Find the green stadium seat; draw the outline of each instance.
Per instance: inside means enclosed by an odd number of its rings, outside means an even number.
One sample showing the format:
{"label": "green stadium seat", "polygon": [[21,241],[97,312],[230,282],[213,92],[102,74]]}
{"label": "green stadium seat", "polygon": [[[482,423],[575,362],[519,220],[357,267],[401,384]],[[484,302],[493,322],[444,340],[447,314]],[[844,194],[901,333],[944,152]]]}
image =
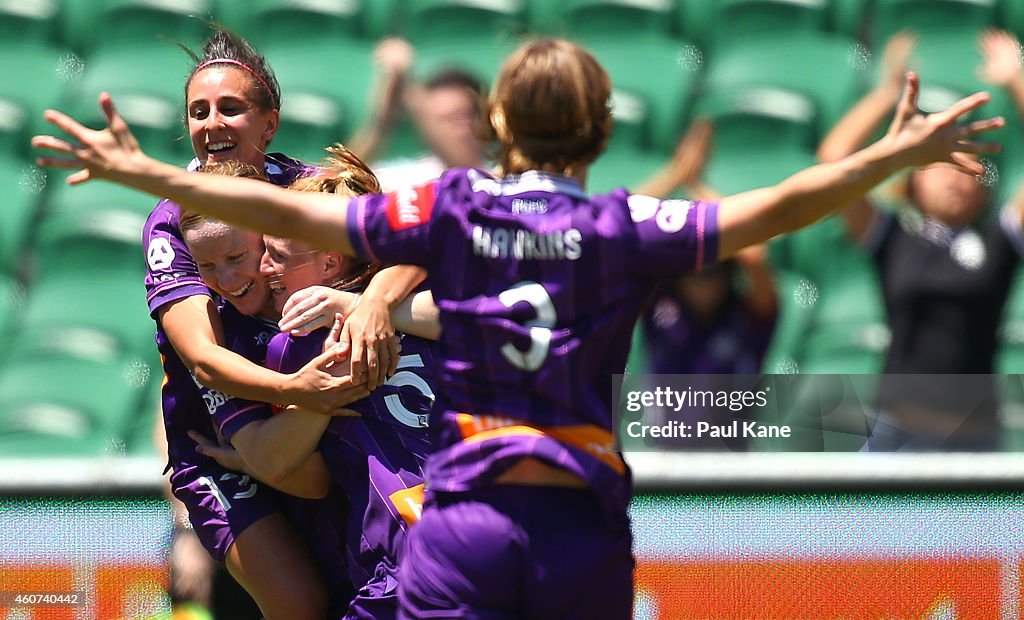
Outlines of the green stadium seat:
{"label": "green stadium seat", "polygon": [[195,45],[204,39],[209,32],[208,22],[214,14],[210,0],[178,0],[171,2],[164,0],[63,0],[63,8],[61,17],[63,41],[79,53],[89,55],[96,49],[107,47],[129,47],[139,44],[150,45],[162,39],[171,46],[175,40],[190,45]]}
{"label": "green stadium seat", "polygon": [[586,190],[591,194],[606,193],[617,188],[624,187],[632,191],[649,178],[667,163],[668,157],[661,154],[639,149],[628,145],[611,148],[600,156],[589,170]]}
{"label": "green stadium seat", "polygon": [[0,272],[0,335],[6,343],[14,324],[20,313],[25,294],[23,285],[14,278]]}
{"label": "green stadium seat", "polygon": [[364,33],[367,38],[374,39],[395,34],[400,31],[405,3],[398,0],[371,0],[363,2],[362,9]]}
{"label": "green stadium seat", "polygon": [[136,282],[138,278],[144,277],[145,269],[141,237],[144,223],[158,200],[135,190],[104,182],[95,182],[73,187],[55,180],[44,201],[42,213],[33,243],[35,279],[42,281],[53,279],[61,280],[82,277],[90,278],[94,273],[105,273],[111,278],[126,278]]}
{"label": "green stadium seat", "polygon": [[10,154],[28,157],[31,153],[28,138],[36,133],[52,133],[54,128],[42,118],[43,110],[57,106],[62,88],[73,74],[74,62],[68,54],[52,47],[28,42],[20,43],[5,43],[0,49],[0,75],[5,76],[0,82],[0,155]]}
{"label": "green stadium seat", "polygon": [[798,301],[797,293],[802,285],[803,277],[780,266],[774,257],[779,245],[777,241],[769,244],[770,255],[773,257],[772,268],[777,298],[777,318],[771,341],[762,364],[762,372],[769,374],[796,374],[799,370],[799,365],[807,326],[812,319],[813,309],[805,304]]}
{"label": "green stadium seat", "polygon": [[5,364],[0,371],[0,442],[5,456],[46,455],[76,453],[101,454],[120,445],[137,412],[150,375],[142,381],[135,361],[122,358],[81,357],[73,354],[55,354]]}
{"label": "green stadium seat", "polygon": [[699,68],[687,63],[685,53],[694,47],[687,42],[658,36],[641,36],[626,38],[587,37],[580,40],[581,44],[593,53],[609,73],[612,82],[614,110],[619,126],[647,123],[646,134],[636,145],[661,151],[668,154],[674,151],[689,116],[690,101],[699,73]]}
{"label": "green stadium seat", "polygon": [[996,20],[996,0],[875,0],[870,16],[873,27],[873,41],[876,48],[881,49],[890,36],[903,29],[910,29],[920,34],[958,32],[974,36],[986,28],[994,25]]}
{"label": "green stadium seat", "polygon": [[[269,62],[274,68],[283,93],[282,122],[279,134],[271,144],[273,150],[302,155],[314,160],[321,159],[326,145],[349,137],[366,120],[368,93],[375,70],[373,63],[373,43],[360,40],[329,41],[314,40],[309,42],[295,41],[280,41],[267,45],[264,51]],[[324,67],[342,67],[328,79],[324,78]]]}
{"label": "green stadium seat", "polygon": [[45,215],[40,221],[32,249],[34,257],[34,278],[38,281],[100,275],[111,278],[142,278],[145,274],[145,261],[140,239],[145,217],[137,212],[109,207],[102,209],[83,209],[79,211],[62,211]]}
{"label": "green stadium seat", "polygon": [[805,333],[798,362],[803,373],[871,374],[881,372],[884,356],[889,344],[887,320],[876,270],[869,257],[849,239],[843,219],[837,216],[777,240],[773,257],[779,268],[801,275],[803,290],[798,286],[794,293],[797,302],[809,308],[812,318],[805,326]]}
{"label": "green stadium seat", "polygon": [[245,33],[246,37],[258,47],[275,42],[292,40],[299,41],[314,39],[341,40],[361,36],[363,28],[361,6],[366,3],[355,0],[328,2],[321,0],[257,0],[240,6],[238,19],[243,26],[239,31]]}
{"label": "green stadium seat", "polygon": [[101,92],[109,92],[142,146],[150,155],[165,161],[183,164],[191,159],[192,151],[183,122],[184,114],[184,80],[190,68],[190,61],[184,52],[166,41],[148,45],[139,44],[128,48],[112,48],[99,51],[89,58],[82,76],[65,94],[61,109],[84,124],[100,128],[106,124],[96,99]]}
{"label": "green stadium seat", "polygon": [[416,46],[435,41],[450,41],[468,36],[476,39],[501,37],[510,39],[523,32],[525,19],[522,0],[494,0],[487,2],[472,0],[409,0],[405,5],[401,32]]}
{"label": "green stadium seat", "polygon": [[22,253],[29,243],[31,227],[36,216],[36,211],[45,177],[40,171],[26,161],[8,157],[0,157],[0,236],[0,274],[14,274],[21,270]]}
{"label": "green stadium seat", "polygon": [[155,348],[153,339],[154,323],[148,314],[142,278],[117,278],[104,274],[97,274],[89,278],[40,281],[29,290],[22,306],[23,311],[17,321],[16,328],[20,338],[8,348],[11,352],[17,349],[40,351],[59,350],[74,338],[75,351],[99,352],[105,355],[118,354],[146,358],[152,355]]}
{"label": "green stadium seat", "polygon": [[729,195],[776,184],[792,174],[817,163],[812,152],[802,150],[779,149],[770,152],[769,156],[752,148],[745,153],[727,153],[716,149],[712,154],[705,170],[704,176],[708,185],[723,195]]}
{"label": "green stadium seat", "polygon": [[755,38],[728,47],[710,59],[706,68],[704,89],[708,93],[722,93],[737,89],[774,89],[799,93],[811,99],[818,112],[818,135],[822,137],[861,95],[867,70],[855,60],[855,41],[842,36],[825,33],[804,33],[797,35]]}
{"label": "green stadium seat", "polygon": [[[145,219],[159,201],[155,198],[142,192],[116,184],[105,182],[94,182],[73,186],[64,183],[63,178],[55,175],[44,200],[43,210],[45,214],[82,211],[95,212],[108,210],[132,212]],[[138,232],[141,238],[141,228]]]}
{"label": "green stadium seat", "polygon": [[707,47],[716,53],[725,47],[745,42],[752,37],[788,37],[800,32],[816,32],[824,30],[827,22],[827,3],[817,0],[720,0],[714,2],[711,17],[711,30],[707,35]]}
{"label": "green stadium seat", "polygon": [[286,104],[282,106],[280,126],[271,144],[272,150],[282,152],[304,161],[313,162],[323,158],[325,146],[344,139],[348,134],[342,121],[344,114],[342,105],[334,99],[320,94],[293,90],[289,91],[282,91],[287,93]]}
{"label": "green stadium seat", "polygon": [[705,94],[695,106],[695,116],[710,119],[715,125],[714,148],[719,153],[744,153],[753,149],[763,153],[770,153],[781,148],[808,152],[812,152],[816,146],[819,126],[817,109],[814,101],[802,93],[769,87],[734,88]]}
{"label": "green stadium seat", "polygon": [[534,30],[558,35],[571,34],[577,36],[607,36],[618,37],[628,33],[629,37],[650,34],[671,35],[675,13],[675,3],[671,0],[651,0],[640,2],[633,0],[567,0],[560,2],[546,0],[534,3],[531,25]]}
{"label": "green stadium seat", "polygon": [[458,68],[472,74],[488,89],[493,82],[503,62],[515,49],[517,42],[511,37],[493,37],[486,35],[481,37],[462,37],[449,40],[433,40],[417,46],[415,64],[413,68],[414,76],[419,79],[426,79],[445,69]]}
{"label": "green stadium seat", "polygon": [[209,0],[176,0],[172,3],[161,0],[102,0],[102,7],[98,10],[94,44],[97,50],[112,46],[129,46],[152,44],[161,40],[182,42],[188,45],[197,45],[209,34],[208,21],[212,15],[212,7]]}
{"label": "green stadium seat", "polygon": [[8,2],[0,3],[0,40],[3,40],[5,45],[16,44],[24,42],[40,44],[48,44],[55,38],[59,13],[59,4],[57,0],[19,0],[15,2]]}
{"label": "green stadium seat", "polygon": [[706,0],[678,0],[676,31],[682,36],[696,43],[702,48],[708,48],[710,41],[710,35],[714,30],[713,17],[714,3]]}
{"label": "green stadium seat", "polygon": [[999,4],[999,13],[998,20],[1005,28],[1013,33],[1019,38],[1024,34],[1024,1],[1020,0],[1003,0]]}
{"label": "green stadium seat", "polygon": [[868,7],[871,0],[832,0],[829,20],[833,31],[855,39],[863,39],[865,27],[868,23]]}

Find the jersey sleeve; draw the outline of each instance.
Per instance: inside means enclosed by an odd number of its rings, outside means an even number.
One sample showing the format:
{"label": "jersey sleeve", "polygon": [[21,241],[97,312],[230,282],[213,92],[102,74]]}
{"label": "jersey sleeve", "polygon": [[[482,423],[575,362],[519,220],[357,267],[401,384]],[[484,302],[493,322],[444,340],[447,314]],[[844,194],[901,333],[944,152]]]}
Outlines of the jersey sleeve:
{"label": "jersey sleeve", "polygon": [[142,245],[146,254],[147,273],[145,281],[147,292],[147,301],[151,315],[155,318],[159,308],[170,302],[196,295],[211,296],[209,290],[204,284],[179,229],[179,207],[163,199],[156,207],[150,215],[143,229]]}
{"label": "jersey sleeve", "polygon": [[214,424],[222,437],[229,440],[241,429],[253,422],[269,419],[274,414],[270,404],[233,397],[216,390],[200,386],[200,393],[206,405]]}
{"label": "jersey sleeve", "polygon": [[627,202],[635,231],[636,246],[628,260],[639,276],[653,278],[671,277],[700,268],[718,261],[718,204],[699,201],[673,200],[663,200],[648,196],[634,195],[628,197]]}
{"label": "jersey sleeve", "polygon": [[369,194],[352,199],[348,206],[347,219],[352,247],[358,255],[389,264],[411,264],[425,266],[429,248],[429,236],[436,203],[438,181],[428,183],[384,194]]}

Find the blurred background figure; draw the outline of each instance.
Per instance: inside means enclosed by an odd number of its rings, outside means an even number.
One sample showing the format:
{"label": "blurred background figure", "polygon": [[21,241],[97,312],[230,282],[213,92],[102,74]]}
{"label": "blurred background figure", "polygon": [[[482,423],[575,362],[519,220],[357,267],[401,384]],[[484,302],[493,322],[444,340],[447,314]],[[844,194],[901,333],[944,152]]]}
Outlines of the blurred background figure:
{"label": "blurred background figure", "polygon": [[[943,163],[911,171],[905,179],[906,204],[887,209],[867,199],[851,206],[843,213],[849,234],[871,256],[877,268],[892,336],[877,397],[878,411],[868,442],[872,450],[920,449],[995,450],[1000,444],[994,365],[1000,320],[1020,258],[1022,205],[1014,200],[1003,209],[995,208],[993,191],[984,181]],[[822,161],[835,161],[852,153],[866,143],[894,109],[900,94],[900,77],[906,71],[916,43],[914,35],[900,31],[886,45],[880,81],[831,129],[818,150]],[[985,31],[977,40],[985,61],[978,73],[994,86],[1008,89],[1021,110],[1023,89],[1013,87],[1021,78],[1020,43],[1004,31]]]}
{"label": "blurred background figure", "polygon": [[[376,161],[374,169],[385,192],[439,177],[444,170],[453,167],[489,167],[484,155],[484,145],[476,133],[485,91],[479,80],[469,72],[455,66],[440,70],[420,82],[412,80],[411,72],[415,59],[414,50],[408,42],[398,38],[390,38],[382,41],[375,50],[374,59],[377,69],[369,124],[358,131],[351,141],[352,149],[368,161]],[[427,150],[413,156],[387,160],[378,160],[392,138],[398,124],[404,115],[408,115],[417,134]]]}

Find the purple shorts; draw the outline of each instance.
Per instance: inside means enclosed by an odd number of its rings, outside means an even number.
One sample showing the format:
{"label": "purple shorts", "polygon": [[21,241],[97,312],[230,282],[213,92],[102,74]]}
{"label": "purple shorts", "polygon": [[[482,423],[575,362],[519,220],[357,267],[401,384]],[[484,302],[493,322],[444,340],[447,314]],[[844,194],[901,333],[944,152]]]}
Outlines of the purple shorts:
{"label": "purple shorts", "polygon": [[514,618],[546,619],[629,620],[632,616],[634,562],[627,518],[613,525],[590,490],[535,486],[496,485],[467,493],[438,493],[424,508],[421,520],[409,530],[399,593],[402,608],[399,618],[509,619]]}
{"label": "purple shorts", "polygon": [[227,470],[216,465],[205,465],[201,467],[189,467],[176,471],[171,477],[172,492],[187,508],[189,519],[199,539],[214,560],[223,563],[230,547],[241,533],[254,523],[267,516],[281,511],[278,493],[268,486],[248,476]]}

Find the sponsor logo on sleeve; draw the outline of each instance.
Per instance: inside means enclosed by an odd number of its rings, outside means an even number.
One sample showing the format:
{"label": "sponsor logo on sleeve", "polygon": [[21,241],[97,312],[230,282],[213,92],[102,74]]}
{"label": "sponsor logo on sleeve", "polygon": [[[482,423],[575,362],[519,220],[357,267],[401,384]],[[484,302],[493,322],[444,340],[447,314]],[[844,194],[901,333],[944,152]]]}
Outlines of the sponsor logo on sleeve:
{"label": "sponsor logo on sleeve", "polygon": [[680,200],[662,200],[654,197],[641,195],[632,195],[628,197],[627,202],[633,222],[640,223],[655,218],[655,223],[661,231],[670,234],[678,232],[684,228],[688,214],[693,205],[692,201]]}
{"label": "sponsor logo on sleeve", "polygon": [[386,214],[392,230],[398,231],[422,224],[430,219],[435,200],[435,191],[434,182],[424,185],[413,187],[407,187],[387,195]]}
{"label": "sponsor logo on sleeve", "polygon": [[155,237],[150,242],[147,251],[147,261],[150,269],[155,271],[167,269],[171,267],[175,256],[175,253],[167,238],[161,237]]}

